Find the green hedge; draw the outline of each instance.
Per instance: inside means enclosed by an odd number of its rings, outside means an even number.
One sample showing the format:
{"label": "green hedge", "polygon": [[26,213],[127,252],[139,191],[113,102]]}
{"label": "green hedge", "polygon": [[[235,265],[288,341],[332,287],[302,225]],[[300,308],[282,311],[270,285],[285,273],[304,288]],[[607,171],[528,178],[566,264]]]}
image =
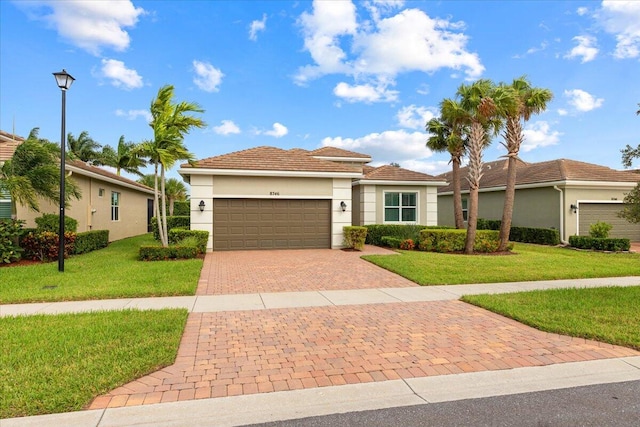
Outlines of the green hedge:
{"label": "green hedge", "polygon": [[[180,227],[184,229],[190,229],[190,216],[167,216],[167,229],[169,233],[173,228]],[[153,235],[155,240],[159,240],[159,236],[157,218],[153,217],[151,221]]]}
{"label": "green hedge", "polygon": [[169,243],[174,245],[178,244],[186,238],[192,237],[197,240],[197,248],[200,253],[205,253],[206,251],[209,234],[209,231],[197,230],[187,230],[177,227],[170,230],[168,234]]}
{"label": "green hedge", "polygon": [[400,238],[388,236],[384,236],[380,239],[381,241],[381,246],[384,246],[389,247],[395,249],[399,249],[401,244],[404,240]]}
{"label": "green hedge", "polygon": [[[464,251],[466,235],[466,230],[460,229],[450,229],[446,230],[438,229],[425,229],[420,232],[419,248],[426,251],[443,252],[460,252]],[[496,252],[499,245],[499,232],[494,230],[477,230],[474,245],[474,252],[487,253]]]}
{"label": "green hedge", "polygon": [[77,233],[73,251],[73,254],[81,254],[104,248],[108,246],[109,240],[109,230],[92,230],[92,231]]}
{"label": "green hedge", "polygon": [[[559,231],[555,229],[524,227],[518,227],[512,226],[510,232],[509,240],[515,242],[530,243],[554,246],[560,244],[560,236]],[[477,228],[479,230],[500,230],[501,220],[494,220],[478,219]]]}
{"label": "green hedge", "polygon": [[404,240],[411,239],[416,242],[418,242],[420,237],[420,231],[424,229],[451,229],[451,227],[437,226],[428,226],[413,224],[374,224],[370,225],[366,225],[367,233],[366,244],[369,244],[377,246],[384,246],[382,239],[384,237],[392,237]]}
{"label": "green hedge", "polygon": [[343,226],[344,243],[345,247],[357,250],[362,250],[364,247],[368,230],[366,227],[358,226]]}
{"label": "green hedge", "polygon": [[588,236],[569,236],[569,244],[573,247],[581,249],[590,249],[604,251],[610,251],[614,252],[621,251],[628,251],[630,248],[630,239],[624,238],[596,238]]}
{"label": "green hedge", "polygon": [[23,221],[10,219],[0,219],[0,263],[9,263],[20,260],[22,249],[19,245],[19,239],[22,232],[22,227]]}
{"label": "green hedge", "polygon": [[[59,233],[59,226],[60,216],[57,214],[43,214],[43,215],[35,219],[37,226],[37,232],[48,232]],[[76,232],[78,224],[77,220],[65,215],[64,224],[65,232]]]}
{"label": "green hedge", "polygon": [[175,201],[174,204],[174,216],[189,216],[190,214],[190,202],[188,201]]}
{"label": "green hedge", "polygon": [[198,248],[193,246],[171,246],[167,247],[155,246],[141,246],[139,250],[139,259],[143,261],[154,261],[176,259],[187,259],[196,258],[198,254]]}

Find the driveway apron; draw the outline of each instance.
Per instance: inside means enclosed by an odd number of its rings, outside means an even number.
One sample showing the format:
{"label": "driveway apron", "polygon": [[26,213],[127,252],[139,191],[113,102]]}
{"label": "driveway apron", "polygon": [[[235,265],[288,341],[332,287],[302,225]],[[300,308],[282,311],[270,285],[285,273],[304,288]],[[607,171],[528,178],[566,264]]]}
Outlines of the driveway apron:
{"label": "driveway apron", "polygon": [[[535,366],[640,355],[636,350],[591,341],[541,332],[501,316],[459,301],[437,301],[234,311],[190,314],[174,364],[116,389],[94,400],[89,409],[138,405],[379,381]],[[360,259],[360,253],[331,250],[278,251],[207,253],[197,294],[244,293],[416,286],[410,282]],[[368,253],[384,253],[380,248],[366,248]]]}

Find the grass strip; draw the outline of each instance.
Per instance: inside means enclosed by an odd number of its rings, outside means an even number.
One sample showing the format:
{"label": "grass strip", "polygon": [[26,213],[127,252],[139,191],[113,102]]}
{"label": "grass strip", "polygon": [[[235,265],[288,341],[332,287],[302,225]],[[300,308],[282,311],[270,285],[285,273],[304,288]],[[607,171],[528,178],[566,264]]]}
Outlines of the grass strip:
{"label": "grass strip", "polygon": [[630,253],[607,253],[575,250],[566,248],[517,243],[514,249],[514,253],[509,255],[474,255],[450,254],[416,251],[399,251],[401,255],[367,255],[362,258],[421,285],[438,285],[550,280],[634,276],[640,276],[640,254]]}
{"label": "grass strip", "polygon": [[0,356],[0,388],[2,395],[0,402],[0,418],[19,417],[81,410],[96,397],[137,378],[173,364],[188,314],[185,309],[167,309],[154,311],[142,311],[132,310],[74,314],[26,316],[0,318],[0,341],[2,345]]}
{"label": "grass strip", "polygon": [[613,287],[570,289],[557,289],[504,294],[463,296],[462,300],[513,319],[543,331],[590,339],[640,350],[640,285],[631,287]]}
{"label": "grass strip", "polygon": [[194,295],[203,263],[202,259],[144,262],[137,259],[139,247],[143,245],[151,245],[155,243],[151,234],[147,234],[113,242],[106,248],[85,254],[73,256],[65,261],[65,271],[61,273],[57,271],[57,262],[24,266],[0,268],[0,304],[36,302],[48,302],[78,300],[120,298],[173,296],[180,295]]}

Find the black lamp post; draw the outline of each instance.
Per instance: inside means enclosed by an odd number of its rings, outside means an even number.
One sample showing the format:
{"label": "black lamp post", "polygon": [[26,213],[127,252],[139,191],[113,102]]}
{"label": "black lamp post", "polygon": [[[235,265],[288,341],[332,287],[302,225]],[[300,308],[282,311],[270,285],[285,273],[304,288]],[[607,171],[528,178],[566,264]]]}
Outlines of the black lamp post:
{"label": "black lamp post", "polygon": [[61,147],[60,170],[60,195],[59,202],[60,206],[59,225],[59,243],[58,266],[59,272],[64,272],[64,254],[65,210],[65,132],[66,134],[65,125],[66,119],[65,115],[66,111],[66,92],[71,86],[75,79],[63,69],[61,72],[53,73],[58,86],[61,90],[62,94],[62,107],[61,130]]}

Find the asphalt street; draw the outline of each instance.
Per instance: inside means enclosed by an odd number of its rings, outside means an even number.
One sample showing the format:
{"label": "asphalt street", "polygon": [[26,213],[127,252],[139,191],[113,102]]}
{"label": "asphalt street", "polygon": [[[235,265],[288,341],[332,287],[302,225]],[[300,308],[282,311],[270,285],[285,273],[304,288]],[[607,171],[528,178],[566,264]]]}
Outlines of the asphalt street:
{"label": "asphalt street", "polygon": [[589,386],[477,399],[473,399],[369,411],[347,413],[252,425],[256,427],[326,427],[347,426],[351,427],[396,426],[435,426],[512,427],[571,427],[575,426],[594,427],[640,427],[640,381],[627,382]]}

